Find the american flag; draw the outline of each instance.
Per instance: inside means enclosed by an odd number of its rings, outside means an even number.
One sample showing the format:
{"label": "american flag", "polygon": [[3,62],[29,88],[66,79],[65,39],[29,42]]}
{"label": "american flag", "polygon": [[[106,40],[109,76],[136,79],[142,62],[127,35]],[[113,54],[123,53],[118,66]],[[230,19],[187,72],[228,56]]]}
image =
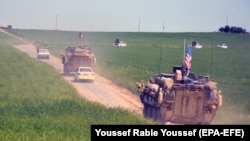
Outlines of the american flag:
{"label": "american flag", "polygon": [[192,45],[188,45],[187,49],[186,50],[185,63],[185,67],[187,71],[186,75],[188,75],[190,71],[191,67],[192,55]]}
{"label": "american flag", "polygon": [[79,33],[79,39],[82,41],[84,37],[83,33]]}

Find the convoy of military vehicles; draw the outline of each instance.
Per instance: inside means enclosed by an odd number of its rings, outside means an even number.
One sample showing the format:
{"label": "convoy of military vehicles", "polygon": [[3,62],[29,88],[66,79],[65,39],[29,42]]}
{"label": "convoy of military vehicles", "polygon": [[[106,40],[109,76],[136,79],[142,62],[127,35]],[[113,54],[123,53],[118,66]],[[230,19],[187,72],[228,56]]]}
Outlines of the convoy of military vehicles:
{"label": "convoy of military vehicles", "polygon": [[[156,76],[152,76],[147,82],[143,81],[136,83],[141,101],[143,105],[143,115],[147,118],[149,118],[157,122],[164,124],[168,122],[182,124],[210,124],[214,117],[218,109],[222,104],[222,96],[221,92],[217,87],[217,83],[211,80],[209,76],[195,76],[192,72],[187,76],[184,75],[185,73],[183,66],[174,66],[172,72],[168,73],[161,73]],[[65,49],[61,56],[63,67],[63,71],[64,75],[75,74],[80,67],[88,67],[92,68],[96,63],[96,58],[94,54],[88,46],[84,45],[80,45],[76,47],[69,47]],[[40,54],[38,49],[38,58],[42,57],[49,58],[49,55]],[[83,74],[75,75],[75,80],[85,77],[79,76]],[[92,81],[94,79],[91,77]]]}

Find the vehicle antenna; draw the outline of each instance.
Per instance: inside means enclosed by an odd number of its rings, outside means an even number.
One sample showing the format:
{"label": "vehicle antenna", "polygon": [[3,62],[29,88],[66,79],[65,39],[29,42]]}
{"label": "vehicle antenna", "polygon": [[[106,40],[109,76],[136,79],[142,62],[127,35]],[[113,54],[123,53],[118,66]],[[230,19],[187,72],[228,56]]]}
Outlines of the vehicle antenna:
{"label": "vehicle antenna", "polygon": [[185,44],[186,40],[187,39],[184,39],[184,43],[183,52],[183,60],[182,64],[184,67],[185,62],[184,64],[185,58],[185,46],[186,42]]}
{"label": "vehicle antenna", "polygon": [[[158,74],[160,74],[161,73],[161,60],[162,60],[162,43],[161,43],[161,48],[160,48],[160,61],[159,62]],[[162,41],[161,41],[162,42]]]}
{"label": "vehicle antenna", "polygon": [[[159,76],[161,72],[161,65],[162,55],[163,41],[163,37],[162,35],[161,41],[160,54],[159,68],[158,72]],[[162,34],[164,31],[164,22],[163,25]]]}
{"label": "vehicle antenna", "polygon": [[210,78],[212,78],[212,74],[213,68],[212,63],[213,59],[212,61],[213,54],[212,49],[212,43],[210,43]]}

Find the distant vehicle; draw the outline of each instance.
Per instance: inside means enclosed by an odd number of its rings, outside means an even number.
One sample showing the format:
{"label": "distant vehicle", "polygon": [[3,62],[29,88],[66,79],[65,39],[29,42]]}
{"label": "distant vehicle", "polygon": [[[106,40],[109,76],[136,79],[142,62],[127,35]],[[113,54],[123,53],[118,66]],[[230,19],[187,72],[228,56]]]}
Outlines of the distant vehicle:
{"label": "distant vehicle", "polygon": [[123,41],[118,40],[120,39],[116,39],[113,44],[115,46],[117,46],[124,47],[128,45]]}
{"label": "distant vehicle", "polygon": [[37,49],[37,58],[40,59],[44,58],[45,59],[49,59],[50,57],[50,53],[48,49]]}
{"label": "distant vehicle", "polygon": [[203,46],[201,44],[197,43],[196,44],[194,48],[202,48]]}
{"label": "distant vehicle", "polygon": [[92,67],[78,67],[74,75],[74,79],[77,83],[77,81],[85,80],[89,80],[93,82],[94,82],[95,77],[94,72]]}
{"label": "distant vehicle", "polygon": [[228,48],[228,46],[226,44],[222,43],[223,44],[219,44],[218,43],[217,48]]}
{"label": "distant vehicle", "polygon": [[122,41],[121,41],[118,43],[118,46],[124,47],[128,45],[124,42]]}

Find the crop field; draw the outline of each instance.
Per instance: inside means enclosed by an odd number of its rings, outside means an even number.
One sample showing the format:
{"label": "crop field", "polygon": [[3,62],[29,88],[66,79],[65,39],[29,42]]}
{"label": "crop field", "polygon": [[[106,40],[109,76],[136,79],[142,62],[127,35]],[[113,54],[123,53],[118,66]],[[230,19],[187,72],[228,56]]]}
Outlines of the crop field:
{"label": "crop field", "polygon": [[58,140],[69,141],[90,141],[90,124],[153,124],[152,122],[119,108],[112,108],[108,109],[96,103],[92,103],[81,98],[68,82],[63,79],[59,73],[55,71],[52,67],[35,59],[31,59],[28,55],[12,47],[13,45],[22,44],[22,42],[20,41],[0,33],[0,73],[0,140],[5,141],[16,141],[21,140],[34,141],[39,140],[60,141]]}
{"label": "crop field", "polygon": [[[84,32],[84,42],[79,42],[78,32],[70,31],[55,31],[33,30],[15,30],[10,31],[33,42],[39,41],[39,45],[50,49],[54,55],[60,57],[60,53],[68,46],[76,46],[79,44],[84,44],[91,48],[97,57],[97,63],[95,67],[95,71],[120,85],[125,87],[136,93],[135,82],[142,80],[146,80],[151,76],[161,72],[171,72],[173,65],[181,65],[183,60],[184,47],[194,40],[203,45],[203,49],[193,49],[192,71],[197,75],[210,75],[212,79],[218,83],[218,88],[222,90],[223,98],[223,105],[216,116],[214,123],[219,124],[221,123],[240,124],[250,123],[250,72],[250,36],[248,35],[237,34],[209,33],[158,33],[122,32]],[[127,47],[116,47],[112,45],[113,41],[117,38],[124,41],[127,43]],[[220,43],[225,43],[230,47],[227,49],[220,49],[215,46]]]}
{"label": "crop field", "polygon": [[[110,79],[114,82],[133,91],[136,95],[136,89],[135,82],[142,80],[148,80],[149,77],[160,72],[171,72],[173,65],[181,65],[183,61],[184,51],[184,47],[194,40],[203,45],[203,49],[193,49],[192,71],[197,75],[210,75],[212,80],[218,82],[218,88],[222,91],[223,99],[223,104],[218,111],[213,122],[215,124],[250,124],[250,76],[249,71],[250,73],[250,36],[248,35],[237,34],[209,33],[154,33],[132,32],[84,32],[84,41],[79,42],[79,32],[73,31],[32,30],[12,29],[11,32],[32,42],[38,46],[49,48],[53,54],[59,57],[62,52],[69,46],[73,47],[80,44],[84,44],[91,48],[97,57],[97,63],[94,68],[96,72]],[[124,47],[118,47],[111,45],[116,38],[126,42],[128,46]],[[225,43],[230,47],[227,49],[220,49],[215,46],[220,43]]]}

